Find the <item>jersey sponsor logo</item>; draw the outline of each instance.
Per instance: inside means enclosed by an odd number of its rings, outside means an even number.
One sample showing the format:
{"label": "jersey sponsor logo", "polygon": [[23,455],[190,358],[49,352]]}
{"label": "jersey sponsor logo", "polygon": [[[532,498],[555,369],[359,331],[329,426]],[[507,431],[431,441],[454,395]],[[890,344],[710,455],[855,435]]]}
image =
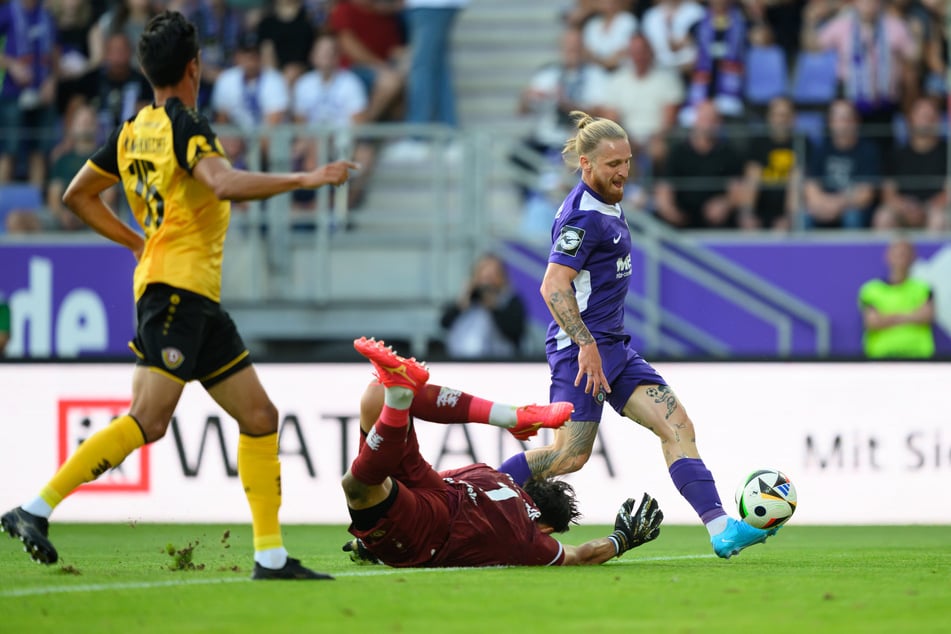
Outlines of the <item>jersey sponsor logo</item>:
{"label": "jersey sponsor logo", "polygon": [[555,252],[563,253],[570,256],[574,257],[577,253],[581,246],[585,235],[585,230],[574,226],[567,225],[562,228],[559,236],[555,244]]}
{"label": "jersey sponsor logo", "polygon": [[631,255],[629,253],[626,257],[617,259],[616,264],[617,273],[616,274],[616,280],[631,275],[632,271]]}
{"label": "jersey sponsor logo", "polygon": [[613,244],[618,244],[622,237],[622,233],[619,233],[617,236],[612,239]]}
{"label": "jersey sponsor logo", "polygon": [[164,365],[170,370],[174,370],[181,366],[185,359],[184,354],[176,348],[172,347],[162,348],[161,355]]}

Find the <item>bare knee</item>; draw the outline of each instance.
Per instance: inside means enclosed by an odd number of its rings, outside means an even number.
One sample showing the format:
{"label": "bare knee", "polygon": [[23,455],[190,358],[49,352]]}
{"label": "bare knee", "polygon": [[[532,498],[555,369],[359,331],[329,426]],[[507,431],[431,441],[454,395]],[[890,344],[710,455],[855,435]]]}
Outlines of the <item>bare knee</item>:
{"label": "bare knee", "polygon": [[384,390],[383,385],[375,381],[368,385],[361,398],[360,409],[360,422],[362,431],[368,433],[378,419],[382,411],[384,400]]}
{"label": "bare knee", "polygon": [[270,400],[266,399],[259,404],[256,404],[247,411],[238,421],[239,426],[241,433],[253,436],[261,436],[276,433],[278,429],[278,424],[279,414],[277,409]]}
{"label": "bare knee", "polygon": [[391,479],[387,477],[381,484],[367,484],[358,480],[349,469],[342,479],[341,483],[349,508],[356,510],[366,509],[382,503],[389,497],[394,485]]}
{"label": "bare knee", "polygon": [[146,444],[155,442],[163,438],[166,433],[170,423],[171,417],[157,416],[147,416],[140,413],[137,415],[135,411],[130,411],[130,415],[136,420],[144,436]]}
{"label": "bare knee", "polygon": [[353,507],[366,498],[368,486],[355,478],[349,470],[348,470],[342,478],[341,485],[348,503],[348,506]]}

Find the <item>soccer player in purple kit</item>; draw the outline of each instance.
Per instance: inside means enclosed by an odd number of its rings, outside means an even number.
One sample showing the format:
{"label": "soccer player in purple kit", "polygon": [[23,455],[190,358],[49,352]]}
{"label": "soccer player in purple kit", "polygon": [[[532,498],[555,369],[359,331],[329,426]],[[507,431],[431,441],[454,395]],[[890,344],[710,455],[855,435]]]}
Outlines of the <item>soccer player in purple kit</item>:
{"label": "soccer player in purple kit", "polygon": [[630,338],[624,331],[624,303],[631,273],[631,235],[620,204],[629,172],[632,153],[625,130],[615,122],[576,111],[571,114],[578,131],[564,146],[564,161],[581,171],[581,180],[567,196],[555,216],[548,266],[540,289],[554,318],[548,329],[546,352],[551,370],[550,401],[570,401],[574,406],[573,418],[555,433],[553,444],[511,456],[498,469],[512,475],[516,483],[580,470],[589,458],[606,401],[621,414],[657,434],[672,481],[706,526],[716,555],[727,559],[749,546],[763,542],[778,529],[762,530],[728,516],[722,507],[713,476],[699,456],[693,422],[665,380],[629,344]]}

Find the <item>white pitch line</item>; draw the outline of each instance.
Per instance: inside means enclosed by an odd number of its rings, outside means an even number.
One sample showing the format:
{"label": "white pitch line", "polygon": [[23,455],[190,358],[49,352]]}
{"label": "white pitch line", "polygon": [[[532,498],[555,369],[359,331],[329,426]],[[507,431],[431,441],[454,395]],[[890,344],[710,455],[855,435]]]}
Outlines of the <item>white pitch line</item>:
{"label": "white pitch line", "polygon": [[[182,579],[159,581],[127,582],[49,586],[45,586],[0,591],[0,599],[54,594],[87,593],[108,591],[149,589],[184,586],[251,582],[250,577],[220,577],[214,578]],[[358,577],[368,577],[430,573],[453,572],[474,569],[465,567],[411,568],[369,567],[365,569],[332,573],[337,578]],[[703,555],[691,555],[648,557],[620,560],[611,563],[611,565],[627,565],[650,562],[713,558],[713,555]],[[505,566],[493,567],[501,570]]]}
{"label": "white pitch line", "polygon": [[4,598],[54,594],[112,591],[121,590],[149,589],[190,585],[204,585],[222,583],[230,583],[251,581],[245,578],[223,577],[224,578],[177,580],[142,582],[130,582],[68,585],[17,589],[0,592],[0,598]]}

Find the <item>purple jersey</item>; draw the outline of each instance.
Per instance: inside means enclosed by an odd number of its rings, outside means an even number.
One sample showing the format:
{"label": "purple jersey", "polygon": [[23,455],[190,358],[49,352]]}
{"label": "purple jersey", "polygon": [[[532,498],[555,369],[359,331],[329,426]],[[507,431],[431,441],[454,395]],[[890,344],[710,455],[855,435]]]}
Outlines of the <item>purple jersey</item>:
{"label": "purple jersey", "polygon": [[[628,340],[624,327],[624,306],[631,274],[631,236],[625,217],[619,204],[609,205],[581,180],[566,198],[556,214],[552,230],[552,247],[547,261],[569,267],[579,272],[573,283],[582,319],[597,341],[615,342]],[[546,347],[548,355],[576,345],[553,319],[549,326]]]}

